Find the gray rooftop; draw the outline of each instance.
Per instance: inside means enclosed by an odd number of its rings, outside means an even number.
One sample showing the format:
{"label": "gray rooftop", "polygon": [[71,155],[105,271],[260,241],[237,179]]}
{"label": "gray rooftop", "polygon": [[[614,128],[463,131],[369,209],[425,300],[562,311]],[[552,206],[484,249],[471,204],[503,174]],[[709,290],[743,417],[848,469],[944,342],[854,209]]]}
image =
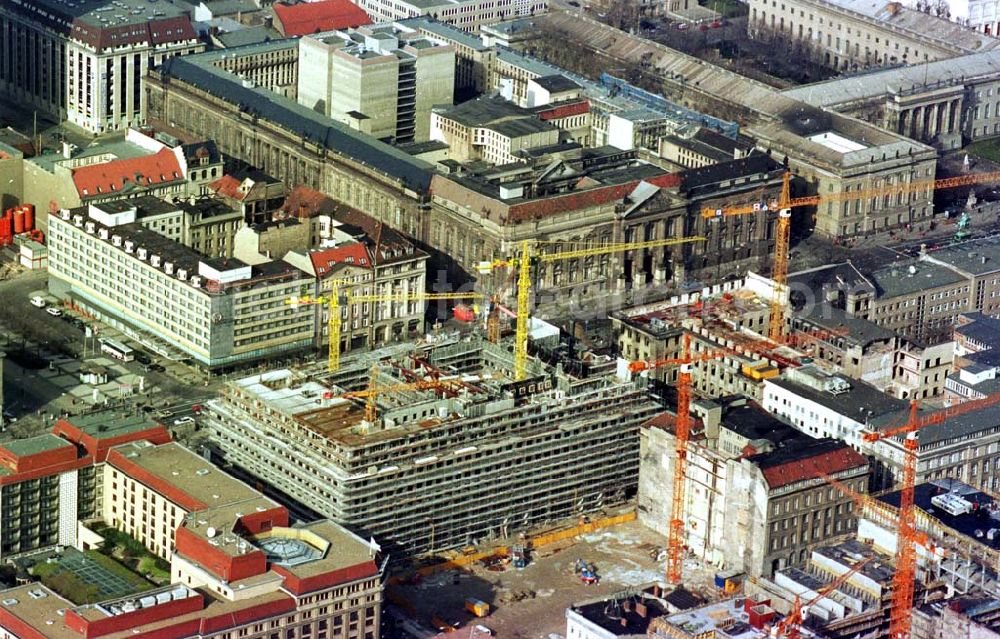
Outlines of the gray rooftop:
{"label": "gray rooftop", "polygon": [[1000,270],[1000,237],[990,237],[964,242],[940,248],[926,254],[923,258],[924,263],[933,263],[951,267],[971,276],[982,275],[995,272]]}
{"label": "gray rooftop", "polygon": [[[221,54],[217,53],[210,55],[177,56],[167,59],[160,68],[163,74],[188,83],[218,98],[240,107],[243,112],[256,115],[314,144],[367,166],[400,182],[406,187],[420,193],[427,193],[433,172],[431,165],[368,135],[355,131],[308,108],[266,89],[245,87],[240,78],[211,64]],[[272,46],[282,48],[288,46],[285,41],[239,48],[235,51],[264,50]],[[221,50],[232,53],[233,49]]]}
{"label": "gray rooftop", "polygon": [[914,260],[902,262],[879,269],[870,273],[870,279],[876,284],[879,298],[893,298],[911,295],[919,292],[957,284],[967,279],[953,269],[938,264]]}
{"label": "gray rooftop", "polygon": [[1000,50],[995,49],[951,59],[886,70],[853,77],[842,78],[803,86],[784,91],[783,95],[817,106],[829,106],[882,96],[889,93],[918,89],[931,89],[971,81],[978,78],[1000,74]]}
{"label": "gray rooftop", "polygon": [[[946,417],[940,422],[920,428],[919,435],[920,446],[923,447],[953,440],[969,439],[1000,428],[1000,405],[992,405],[976,410]],[[895,412],[873,417],[869,424],[879,431],[891,429],[905,424],[908,419],[908,405]],[[931,410],[921,408],[918,413],[921,418],[935,413],[941,412],[947,409],[937,409]]]}
{"label": "gray rooftop", "polygon": [[872,418],[888,415],[894,418],[908,409],[908,403],[894,398],[883,393],[873,386],[860,380],[847,379],[851,389],[839,394],[835,394],[788,379],[787,374],[770,379],[765,382],[793,392],[797,395],[853,420],[864,423],[867,414]]}
{"label": "gray rooftop", "polygon": [[426,16],[400,20],[399,25],[407,28],[416,29],[465,46],[477,51],[487,51],[491,50],[480,39],[462,30],[445,23],[438,21]]}

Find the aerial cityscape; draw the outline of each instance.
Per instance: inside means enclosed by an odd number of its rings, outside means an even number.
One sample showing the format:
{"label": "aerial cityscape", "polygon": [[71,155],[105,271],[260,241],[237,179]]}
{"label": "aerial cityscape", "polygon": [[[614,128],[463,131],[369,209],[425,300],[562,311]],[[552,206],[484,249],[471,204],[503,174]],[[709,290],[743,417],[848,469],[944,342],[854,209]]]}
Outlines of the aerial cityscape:
{"label": "aerial cityscape", "polygon": [[1000,4],[995,0],[0,0],[0,639],[1000,639]]}

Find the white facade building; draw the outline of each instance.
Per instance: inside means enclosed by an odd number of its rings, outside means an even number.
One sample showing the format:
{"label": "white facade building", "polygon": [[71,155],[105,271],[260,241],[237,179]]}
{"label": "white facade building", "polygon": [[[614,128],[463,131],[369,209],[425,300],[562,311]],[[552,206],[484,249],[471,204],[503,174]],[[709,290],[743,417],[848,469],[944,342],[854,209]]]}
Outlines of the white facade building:
{"label": "white facade building", "polygon": [[493,24],[504,20],[546,13],[548,5],[548,0],[360,0],[357,4],[376,21],[393,21],[422,16],[429,16],[467,31],[478,33],[480,26]]}

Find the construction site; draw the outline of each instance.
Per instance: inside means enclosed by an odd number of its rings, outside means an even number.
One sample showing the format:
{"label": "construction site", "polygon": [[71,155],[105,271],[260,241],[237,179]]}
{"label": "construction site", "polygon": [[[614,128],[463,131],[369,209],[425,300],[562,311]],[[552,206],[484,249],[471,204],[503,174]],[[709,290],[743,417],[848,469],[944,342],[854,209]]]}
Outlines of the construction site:
{"label": "construction site", "polygon": [[528,360],[526,378],[516,382],[511,352],[476,337],[444,339],[436,343],[405,343],[352,358],[336,371],[276,370],[229,382],[220,399],[211,403],[207,424],[215,450],[229,464],[244,470],[315,512],[377,539],[397,559],[494,540],[516,539],[519,532],[570,518],[589,517],[634,500],[638,479],[638,425],[661,410],[640,382],[623,382],[614,375],[614,361],[595,359],[584,366]]}

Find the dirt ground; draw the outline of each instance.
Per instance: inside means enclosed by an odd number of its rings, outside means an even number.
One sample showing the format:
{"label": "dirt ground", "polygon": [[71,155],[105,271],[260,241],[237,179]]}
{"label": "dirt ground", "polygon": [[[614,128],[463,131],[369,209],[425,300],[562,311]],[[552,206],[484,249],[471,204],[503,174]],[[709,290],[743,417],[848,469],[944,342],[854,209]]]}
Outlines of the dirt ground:
{"label": "dirt ground", "polygon": [[[431,620],[436,614],[449,622],[461,621],[466,626],[481,624],[491,629],[496,637],[518,639],[554,639],[565,634],[565,609],[574,603],[610,596],[630,586],[639,586],[663,580],[663,562],[653,558],[661,554],[665,539],[636,522],[626,524],[585,535],[535,551],[528,566],[520,570],[509,568],[502,572],[489,571],[479,563],[466,570],[451,570],[428,577],[420,584],[389,587],[416,607],[418,621],[424,626],[433,627]],[[690,560],[685,567],[685,586],[706,598],[714,598],[713,572]],[[584,585],[574,571],[577,558],[594,564],[601,579],[597,585]],[[487,618],[476,621],[464,609],[464,599],[474,597],[490,604],[492,612]],[[469,637],[467,630],[453,636]]]}

